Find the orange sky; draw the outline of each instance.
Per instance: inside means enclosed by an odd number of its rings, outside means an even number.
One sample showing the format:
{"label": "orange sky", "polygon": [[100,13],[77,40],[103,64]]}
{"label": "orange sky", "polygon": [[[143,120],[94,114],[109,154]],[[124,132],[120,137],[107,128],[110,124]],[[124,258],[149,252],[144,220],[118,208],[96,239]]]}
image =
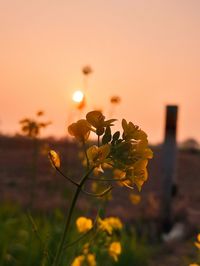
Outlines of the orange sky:
{"label": "orange sky", "polygon": [[82,80],[81,67],[86,64],[90,64],[94,70],[89,80],[88,96],[88,111],[95,107],[102,108],[107,115],[110,109],[109,102],[110,95],[121,95],[122,101],[115,112],[115,116],[120,119],[124,117],[141,126],[148,134],[151,142],[159,142],[163,140],[164,110],[166,104],[176,104],[180,105],[178,139],[182,140],[188,137],[194,137],[200,141],[200,117],[199,113],[200,87],[200,0],[194,0],[136,0],[33,0],[0,0],[0,104],[1,108],[0,119],[0,131],[4,133],[13,133],[19,130],[18,120],[26,116],[31,117],[39,109],[45,110],[47,118],[53,120],[53,125],[47,130],[46,134],[54,134],[58,136],[64,136],[66,129],[66,123],[74,114],[71,96],[74,90],[82,87]]}

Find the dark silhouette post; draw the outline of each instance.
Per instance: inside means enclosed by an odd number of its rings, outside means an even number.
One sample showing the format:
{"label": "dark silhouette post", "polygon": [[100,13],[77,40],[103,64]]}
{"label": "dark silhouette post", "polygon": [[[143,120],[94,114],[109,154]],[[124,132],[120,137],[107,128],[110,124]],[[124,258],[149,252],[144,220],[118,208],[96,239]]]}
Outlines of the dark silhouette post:
{"label": "dark silhouette post", "polygon": [[176,182],[176,165],[177,149],[176,140],[177,122],[178,106],[174,105],[168,105],[166,108],[166,118],[165,133],[165,137],[163,145],[163,151],[162,172],[163,170],[162,179],[162,197],[161,208],[162,230],[164,232],[169,232],[171,228],[172,224],[172,199],[175,195],[177,191]]}

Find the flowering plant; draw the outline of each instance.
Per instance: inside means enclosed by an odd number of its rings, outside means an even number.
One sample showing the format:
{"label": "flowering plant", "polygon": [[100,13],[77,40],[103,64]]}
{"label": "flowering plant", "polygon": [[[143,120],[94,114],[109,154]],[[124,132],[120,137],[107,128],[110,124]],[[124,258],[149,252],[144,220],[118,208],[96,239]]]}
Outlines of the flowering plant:
{"label": "flowering plant", "polygon": [[[116,119],[106,120],[104,115],[99,111],[91,111],[86,115],[86,119],[79,120],[68,127],[69,134],[75,138],[82,146],[84,151],[85,171],[82,178],[78,182],[63,173],[61,169],[61,164],[59,156],[57,152],[52,149],[49,153],[49,158],[54,168],[63,176],[76,187],[67,218],[64,231],[53,262],[53,266],[59,266],[63,252],[70,244],[66,244],[69,232],[69,228],[76,203],[79,196],[82,193],[92,197],[101,198],[110,193],[114,186],[114,181],[131,189],[137,188],[140,191],[148,176],[147,168],[148,160],[152,158],[153,154],[151,150],[148,146],[147,134],[131,122],[128,123],[124,118],[122,121],[122,126],[123,132],[117,131],[112,133],[111,129]],[[92,231],[94,232],[93,238],[83,246],[81,254],[74,259],[71,265],[76,266],[87,265],[92,266],[96,266],[96,257],[95,250],[97,250],[96,246],[102,244],[114,261],[117,261],[122,249],[116,232],[122,230],[122,224],[118,217],[109,217],[102,219],[98,214],[94,222],[90,218],[84,217],[79,217],[76,221],[77,231],[82,234],[74,243]],[[102,191],[93,193],[85,190],[85,185],[90,179],[97,183],[104,181],[105,187]],[[87,146],[89,137],[92,132],[97,136],[97,144]],[[106,178],[104,173],[108,168],[112,173],[112,178]]]}

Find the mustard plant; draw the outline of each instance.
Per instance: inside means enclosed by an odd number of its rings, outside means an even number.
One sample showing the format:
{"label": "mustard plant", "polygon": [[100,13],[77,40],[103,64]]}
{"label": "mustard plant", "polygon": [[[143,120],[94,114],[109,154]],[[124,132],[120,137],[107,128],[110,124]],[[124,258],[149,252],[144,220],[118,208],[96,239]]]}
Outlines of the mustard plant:
{"label": "mustard plant", "polygon": [[[80,235],[73,243],[69,243],[69,228],[71,224],[73,213],[79,196],[83,193],[91,197],[98,198],[106,197],[115,187],[114,183],[118,183],[122,186],[125,186],[132,190],[136,188],[139,192],[148,177],[147,166],[148,160],[152,158],[153,154],[151,150],[148,146],[147,134],[136,125],[123,119],[121,124],[122,126],[122,133],[118,131],[112,133],[112,127],[117,119],[112,119],[106,120],[105,116],[99,111],[91,111],[86,115],[86,119],[79,120],[68,127],[68,133],[72,136],[82,145],[84,153],[85,171],[79,181],[75,180],[63,173],[61,161],[57,152],[50,149],[49,156],[50,160],[54,168],[69,182],[75,186],[75,191],[68,212],[63,233],[55,255],[53,261],[53,266],[60,265],[64,252],[68,248],[82,239],[91,232],[93,232],[92,238],[84,245],[80,254],[71,262],[71,266],[83,265],[95,266],[99,250],[107,251],[107,254],[115,261],[117,261],[122,249],[118,236],[117,231],[121,230],[123,226],[119,218],[113,217],[101,218],[98,213],[94,220],[83,216],[79,217],[76,221],[77,230]],[[105,188],[98,193],[94,193],[85,189],[85,185],[91,180],[97,184],[103,182]],[[96,146],[89,142],[89,137],[91,133],[95,133],[97,140]],[[133,198],[134,203],[139,201],[139,198]],[[106,177],[107,170],[111,175],[111,177]]]}

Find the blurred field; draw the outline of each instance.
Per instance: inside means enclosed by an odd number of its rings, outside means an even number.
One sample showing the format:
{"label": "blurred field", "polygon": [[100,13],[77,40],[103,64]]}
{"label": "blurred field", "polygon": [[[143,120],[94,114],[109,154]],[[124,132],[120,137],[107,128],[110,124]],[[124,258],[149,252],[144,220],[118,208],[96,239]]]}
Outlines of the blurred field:
{"label": "blurred field", "polygon": [[[29,197],[29,193],[28,189],[32,173],[32,154],[33,144],[31,140],[23,137],[12,137],[1,136],[0,139],[0,197],[1,201],[11,201],[20,203],[20,205],[25,206]],[[63,199],[70,196],[72,187],[68,184],[63,177],[56,173],[52,168],[48,159],[47,154],[42,147],[37,163],[36,192],[34,203],[34,207],[43,210],[50,210],[54,207],[65,207],[67,203]],[[197,189],[200,185],[200,177],[199,179],[200,166],[199,162],[200,158],[200,152],[185,150],[183,151],[179,150],[178,155],[177,183],[178,185],[178,195],[176,200],[181,204],[185,204],[184,211],[186,207],[193,210],[198,209],[200,202],[199,190]],[[62,168],[65,173],[75,178],[80,178],[82,169],[77,153],[81,150],[75,143],[64,140],[45,139],[40,141],[40,146],[48,144],[49,148],[56,150],[60,154],[62,163]],[[155,198],[158,204],[161,191],[162,167],[161,163],[162,157],[161,150],[161,146],[153,147],[154,157],[149,164],[149,179],[145,184],[141,192],[143,205],[147,204],[148,198]],[[122,206],[123,218],[127,220],[134,219],[136,213],[139,214],[140,205],[138,207],[133,207],[134,211],[130,212],[131,205],[129,205],[127,211],[123,204],[128,204],[126,200],[127,193],[124,193],[125,188],[119,190],[114,194],[121,195],[115,202],[119,209]],[[179,207],[176,203],[176,209]],[[116,210],[117,214],[120,211]]]}
{"label": "blurred field", "polygon": [[[178,164],[177,175],[178,193],[173,202],[174,223],[182,223],[186,228],[184,238],[180,241],[173,244],[160,246],[160,238],[159,234],[160,226],[160,204],[161,188],[162,168],[161,163],[162,157],[161,150],[161,146],[153,147],[154,157],[150,162],[149,169],[149,178],[141,193],[142,197],[141,203],[137,205],[133,205],[129,199],[128,189],[116,186],[113,192],[113,198],[106,206],[106,211],[108,215],[118,215],[126,224],[127,230],[133,227],[137,239],[145,239],[146,247],[151,243],[150,249],[152,257],[152,264],[149,261],[149,265],[178,265],[187,265],[195,256],[195,250],[192,237],[199,229],[199,222],[200,216],[199,212],[200,200],[199,192],[200,182],[199,174],[200,170],[200,153],[193,150],[179,150],[178,155]],[[0,198],[1,204],[18,205],[25,210],[27,209],[31,195],[30,191],[32,171],[32,158],[33,144],[31,140],[23,137],[14,137],[0,136]],[[47,217],[54,215],[57,209],[61,214],[66,212],[73,189],[62,176],[58,175],[50,165],[47,155],[42,148],[37,162],[36,181],[34,192],[32,210],[35,215],[41,217],[45,213],[44,223],[51,227]],[[63,171],[71,176],[75,178],[79,178],[82,170],[77,154],[80,148],[73,143],[66,140],[44,139],[40,141],[40,146],[47,144],[53,149],[60,153]],[[78,213],[83,211],[94,217],[96,209],[95,203],[92,208],[88,200],[87,196],[83,195],[78,203]],[[25,223],[25,217],[22,218],[23,214],[18,211],[5,211],[6,207],[2,207],[1,213],[7,212],[7,216],[13,216],[18,220],[14,221],[18,228]],[[4,213],[1,217],[1,227],[6,233],[4,226]],[[146,265],[144,260],[139,259],[137,265]],[[35,264],[8,264],[7,265],[37,265]],[[152,243],[156,251],[152,253]],[[15,234],[9,237],[15,239]],[[49,229],[54,232],[55,228]]]}

